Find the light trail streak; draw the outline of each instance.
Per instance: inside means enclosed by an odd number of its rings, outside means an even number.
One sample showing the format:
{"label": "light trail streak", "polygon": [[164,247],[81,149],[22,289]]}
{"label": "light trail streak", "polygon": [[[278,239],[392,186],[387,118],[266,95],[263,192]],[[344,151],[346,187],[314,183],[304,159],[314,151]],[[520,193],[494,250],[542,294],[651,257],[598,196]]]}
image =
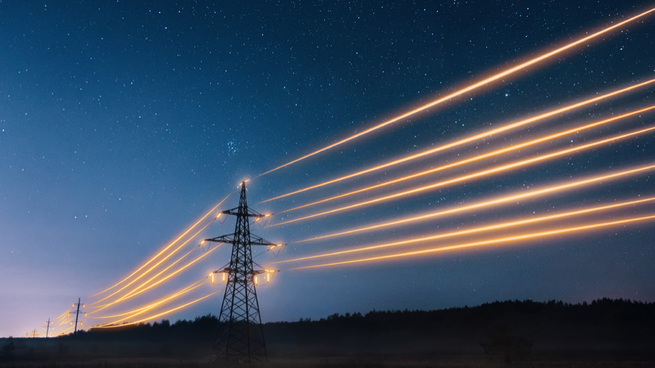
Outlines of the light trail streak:
{"label": "light trail streak", "polygon": [[[185,294],[203,285],[206,283],[206,278],[204,278],[204,282],[200,284],[197,282],[188,287],[173,294],[167,297],[140,309],[131,311],[127,313],[123,313],[122,315],[127,315],[129,316],[104,324],[106,325],[119,323],[145,313],[152,309],[180,296]],[[104,318],[102,317],[95,317],[98,318]]]}
{"label": "light trail streak", "polygon": [[165,272],[171,268],[176,264],[181,261],[187,256],[195,250],[194,248],[190,251],[170,265],[137,287],[131,291],[126,294],[126,297],[135,293],[146,285],[160,276]]}
{"label": "light trail streak", "polygon": [[70,316],[68,316],[66,320],[65,318],[62,322],[55,326],[55,328],[59,327],[63,325],[71,322],[72,321],[72,317]]}
{"label": "light trail streak", "polygon": [[60,319],[65,317],[69,312],[67,309],[66,311],[61,314],[61,315],[57,317],[52,321],[54,322]]}
{"label": "light trail streak", "polygon": [[[189,290],[185,292],[179,292],[163,301],[161,301],[157,303],[156,304],[144,309],[145,310],[138,311],[127,317],[105,324],[106,325],[122,322],[129,319],[145,313],[154,308],[164,303],[169,300],[173,299],[181,295],[191,290]],[[194,289],[202,285],[201,283],[201,285],[197,285]]]}
{"label": "light trail streak", "polygon": [[[193,239],[201,232],[213,222],[213,219],[209,222],[184,242],[162,259],[154,265],[140,275],[124,286],[113,293],[89,305],[92,306],[97,304],[117,294],[144,277],[154,269],[169,258],[175,254],[183,247],[187,244]],[[183,259],[186,255],[182,257]],[[177,261],[174,263],[173,264],[177,263]]]}
{"label": "light trail streak", "polygon": [[470,158],[458,161],[420,172],[384,182],[324,199],[274,213],[277,215],[312,206],[338,199],[395,184],[459,166],[502,154],[541,143],[564,136],[568,134],[577,133],[581,131],[613,122],[655,109],[655,105],[604,120],[594,122],[586,125],[563,131],[544,137],[527,141],[523,143],[504,148],[483,154],[477,155]]}
{"label": "light trail streak", "polygon": [[126,277],[120,281],[113,285],[97,293],[90,296],[89,298],[99,295],[108,291],[123,283],[144,268],[171,247],[178,241],[188,234],[192,230],[208,216],[226,200],[233,192],[232,192],[223,199],[209,211],[194,224],[190,227],[181,235],[173,241],[162,250],[154,256],[143,265]]}
{"label": "light trail streak", "polygon": [[618,225],[651,220],[655,219],[655,215],[628,218],[627,219],[612,221],[562,229],[521,235],[474,242],[442,247],[388,255],[365,258],[310,266],[298,267],[289,269],[289,270],[308,269],[358,263],[384,260],[386,259],[399,258],[438,252],[457,250],[474,247],[490,246],[495,244],[506,243],[521,240],[525,240],[544,237],[561,234],[570,233]]}
{"label": "light trail streak", "polygon": [[495,224],[464,230],[447,233],[443,233],[405,240],[382,244],[357,248],[341,251],[327,253],[286,260],[266,263],[265,265],[295,262],[306,260],[333,256],[379,249],[404,245],[425,241],[453,237],[470,234],[512,227],[568,217],[596,212],[649,202],[655,201],[655,196],[648,198],[588,208],[580,210],[566,212],[524,220],[505,222],[500,222]]}
{"label": "light trail streak", "polygon": [[[135,313],[149,310],[163,303],[193,290],[207,283],[207,277],[205,277],[167,297],[160,300],[144,306],[126,312],[113,315],[96,317],[89,316],[86,318],[99,319],[104,319],[121,317],[129,315],[132,315],[127,318],[133,317]],[[122,320],[117,321],[113,321],[112,323],[121,322]]]}
{"label": "light trail streak", "polygon": [[95,326],[92,328],[114,328],[123,327],[140,323],[154,319],[164,315],[168,314],[196,303],[214,295],[222,291],[219,291],[212,293],[180,306],[175,308],[170,309],[166,311],[153,316],[152,316],[136,321],[119,325],[105,325]]}
{"label": "light trail streak", "polygon": [[[174,262],[150,278],[126,293],[126,294],[122,296],[127,296],[134,292],[139,290],[152,281],[184,259],[196,249],[192,249],[180,257]],[[91,314],[103,309],[113,304],[108,303],[97,306],[96,305],[97,310],[91,312]],[[115,301],[120,301],[122,297],[120,297]]]}
{"label": "light trail streak", "polygon": [[539,156],[486,170],[480,171],[448,180],[439,182],[413,189],[345,206],[282,222],[268,226],[269,227],[277,226],[292,223],[317,217],[344,211],[405,196],[418,193],[475,178],[495,173],[506,171],[515,168],[551,159],[571,153],[576,152],[637,135],[655,130],[655,125],[648,128],[629,133],[616,136],[579,146]]}
{"label": "light trail streak", "polygon": [[462,206],[398,220],[363,227],[306,239],[288,243],[292,244],[318,240],[357,233],[381,228],[399,225],[461,212],[488,207],[495,205],[557,192],[607,180],[615,179],[655,169],[655,164],[649,164],[632,169],[594,177],[582,180],[559,185],[555,185],[541,189],[514,195],[510,195],[491,200],[480,202],[466,206]]}
{"label": "light trail streak", "polygon": [[64,334],[65,332],[66,334],[66,331],[72,330],[74,326],[69,326],[69,327],[61,331],[58,331],[56,336],[60,336]]}
{"label": "light trail streak", "polygon": [[331,184],[363,175],[403,163],[416,159],[451,148],[459,146],[469,142],[513,129],[565,112],[609,98],[647,85],[655,82],[655,78],[650,80],[618,90],[573,104],[532,117],[525,119],[493,129],[447,144],[382,164],[334,179],[268,199],[258,203],[264,203],[301,193]]}
{"label": "light trail streak", "polygon": [[160,284],[174,276],[189,267],[220,247],[224,243],[221,243],[216,246],[179,269],[172,273],[149,286],[142,289],[138,292],[136,289],[111,303],[107,303],[98,309],[88,314],[95,313],[117,303],[124,301],[142,293]]}
{"label": "light trail streak", "polygon": [[422,106],[383,122],[379,124],[315,151],[293,160],[275,168],[258,175],[260,177],[330,149],[360,137],[391,124],[419,113],[486,85],[508,76],[530,66],[545,60],[593,39],[597,37],[654,12],[655,8],[653,8],[623,21],[582,38],[539,56],[472,84]]}

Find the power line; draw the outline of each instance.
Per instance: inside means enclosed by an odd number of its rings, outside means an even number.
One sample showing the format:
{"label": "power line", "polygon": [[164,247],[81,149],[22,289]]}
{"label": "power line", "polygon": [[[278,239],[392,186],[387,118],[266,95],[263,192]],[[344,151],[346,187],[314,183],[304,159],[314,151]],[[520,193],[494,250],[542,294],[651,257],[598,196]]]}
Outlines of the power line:
{"label": "power line", "polygon": [[365,135],[381,128],[422,112],[453,99],[464,94],[480,88],[524,69],[530,66],[541,62],[600,36],[624,25],[647,15],[655,11],[655,7],[635,16],[594,33],[590,35],[564,45],[554,50],[544,53],[527,61],[474,83],[429,103],[360,132],[303,156],[260,174],[258,177],[260,177],[330,149]]}

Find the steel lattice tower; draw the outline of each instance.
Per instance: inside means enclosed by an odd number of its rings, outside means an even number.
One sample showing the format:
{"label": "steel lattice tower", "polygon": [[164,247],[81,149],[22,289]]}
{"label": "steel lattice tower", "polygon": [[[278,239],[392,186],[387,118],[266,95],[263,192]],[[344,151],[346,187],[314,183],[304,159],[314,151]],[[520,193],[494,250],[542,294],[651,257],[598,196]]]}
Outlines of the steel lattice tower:
{"label": "steel lattice tower", "polygon": [[221,212],[225,215],[235,215],[237,219],[234,233],[204,240],[207,241],[232,244],[231,258],[229,264],[213,273],[222,273],[227,275],[227,283],[219,317],[219,321],[212,347],[212,359],[249,362],[254,361],[267,361],[267,354],[256,290],[256,276],[267,271],[260,269],[255,269],[253,265],[252,250],[252,245],[271,246],[276,245],[250,233],[250,217],[260,218],[266,216],[249,209],[247,203],[245,181],[241,183],[239,207]]}

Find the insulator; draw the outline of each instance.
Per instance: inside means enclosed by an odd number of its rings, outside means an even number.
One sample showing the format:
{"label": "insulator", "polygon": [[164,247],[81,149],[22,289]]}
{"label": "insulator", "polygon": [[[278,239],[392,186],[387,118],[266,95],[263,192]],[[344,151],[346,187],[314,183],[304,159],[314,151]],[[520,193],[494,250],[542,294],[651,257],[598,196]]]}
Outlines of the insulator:
{"label": "insulator", "polygon": [[226,277],[227,279],[226,274],[226,272],[223,272],[222,275],[222,281],[225,282],[226,282]]}
{"label": "insulator", "polygon": [[267,282],[270,282],[270,273],[265,274],[267,275]]}
{"label": "insulator", "polygon": [[255,276],[253,276],[253,281],[255,285],[258,285],[258,278],[255,274]]}

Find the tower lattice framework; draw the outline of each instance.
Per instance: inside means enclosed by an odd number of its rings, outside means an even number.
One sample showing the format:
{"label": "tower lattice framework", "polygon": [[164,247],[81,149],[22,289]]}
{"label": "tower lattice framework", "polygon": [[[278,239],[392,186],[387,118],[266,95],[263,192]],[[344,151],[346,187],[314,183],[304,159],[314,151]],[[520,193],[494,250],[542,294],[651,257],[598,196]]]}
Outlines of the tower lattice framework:
{"label": "tower lattice framework", "polygon": [[213,272],[226,274],[226,287],[219,317],[219,322],[214,339],[212,349],[212,359],[220,360],[250,362],[255,361],[267,361],[267,353],[256,290],[256,276],[266,271],[262,269],[255,269],[252,254],[252,246],[274,246],[276,245],[250,233],[250,218],[266,217],[248,208],[245,181],[240,184],[241,192],[238,208],[222,211],[223,214],[236,216],[235,233],[204,240],[214,242],[232,244],[231,260],[225,267]]}

